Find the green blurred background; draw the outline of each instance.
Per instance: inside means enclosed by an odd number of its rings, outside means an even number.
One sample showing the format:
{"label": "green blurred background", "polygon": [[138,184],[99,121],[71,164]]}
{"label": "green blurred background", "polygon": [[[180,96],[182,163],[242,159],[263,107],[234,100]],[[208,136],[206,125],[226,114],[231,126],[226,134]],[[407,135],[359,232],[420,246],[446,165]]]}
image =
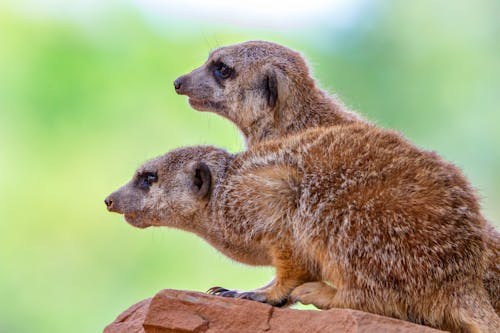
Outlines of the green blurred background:
{"label": "green blurred background", "polygon": [[182,145],[215,144],[235,152],[244,148],[238,132],[230,123],[214,115],[190,110],[185,97],[176,95],[171,81],[201,64],[213,47],[254,39],[265,39],[282,43],[305,53],[321,85],[343,99],[346,103],[380,125],[398,129],[422,147],[435,150],[461,167],[482,195],[485,215],[497,224],[500,220],[500,2],[496,0],[467,1],[328,1],[288,2],[284,7],[258,0],[242,8],[228,1],[214,1],[210,6],[192,1],[163,4],[159,1],[2,1],[0,5],[0,332],[98,332],[125,308],[163,288],[203,290],[215,285],[244,289],[259,287],[272,277],[272,270],[248,267],[231,262],[195,236],[171,229],[133,229],[120,216],[106,212],[103,197],[128,180],[137,166],[145,160]]}

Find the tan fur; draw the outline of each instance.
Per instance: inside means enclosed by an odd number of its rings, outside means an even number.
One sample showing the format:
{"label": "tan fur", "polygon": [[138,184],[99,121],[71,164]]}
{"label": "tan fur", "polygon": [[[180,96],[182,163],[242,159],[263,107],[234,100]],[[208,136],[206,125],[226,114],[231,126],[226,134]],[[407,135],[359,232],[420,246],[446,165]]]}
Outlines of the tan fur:
{"label": "tan fur", "polygon": [[[491,228],[482,216],[474,191],[458,169],[434,153],[418,149],[397,133],[359,123],[309,130],[283,140],[271,141],[252,147],[248,151],[234,155],[213,147],[194,147],[178,149],[145,164],[131,181],[107,199],[108,209],[125,214],[127,221],[136,226],[162,225],[175,227],[194,232],[232,259],[252,265],[273,265],[276,269],[276,279],[266,287],[249,292],[237,292],[215,287],[214,292],[231,297],[242,297],[278,305],[295,296],[294,289],[308,282],[327,281],[335,286],[322,301],[322,308],[336,307],[356,309],[393,317],[456,332],[500,332],[500,320],[490,304],[482,282],[489,252],[486,248],[486,234]],[[137,186],[143,182],[145,172],[155,173],[159,179],[144,189]],[[199,179],[210,180],[210,191],[205,191],[205,183]],[[204,165],[210,170],[209,175],[204,175]]]}
{"label": "tan fur", "polygon": [[[340,102],[319,88],[312,77],[305,60],[298,52],[274,43],[262,41],[251,41],[243,43],[222,47],[212,52],[203,66],[176,80],[177,93],[188,95],[190,103],[197,110],[214,112],[228,119],[240,128],[249,146],[268,140],[284,137],[314,127],[345,124],[357,122],[366,122],[361,117],[350,111]],[[484,282],[496,312],[500,315],[500,236],[492,229],[488,236],[487,245],[489,253],[489,263]],[[231,70],[231,75],[224,80],[215,76],[216,65],[221,63],[227,65]],[[276,103],[269,103],[269,89],[276,93]],[[275,83],[269,88],[269,80]]]}
{"label": "tan fur", "polygon": [[496,312],[500,317],[500,233],[494,229],[494,228],[490,223],[486,236],[486,247],[488,255],[488,265],[487,269],[485,273],[484,282],[485,287],[489,295],[490,301]]}

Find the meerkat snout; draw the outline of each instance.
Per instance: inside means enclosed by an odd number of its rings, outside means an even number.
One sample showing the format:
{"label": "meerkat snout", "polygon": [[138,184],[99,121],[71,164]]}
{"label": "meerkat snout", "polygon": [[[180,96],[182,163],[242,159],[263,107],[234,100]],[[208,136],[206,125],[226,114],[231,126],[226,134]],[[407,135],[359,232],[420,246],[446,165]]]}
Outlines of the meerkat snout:
{"label": "meerkat snout", "polygon": [[153,185],[158,182],[158,175],[156,171],[145,171],[145,170],[137,173],[131,181],[106,197],[104,201],[107,207],[108,211],[126,215],[135,214],[143,208],[141,203],[144,197],[150,190]]}
{"label": "meerkat snout", "polygon": [[182,94],[182,90],[181,89],[183,81],[184,76],[180,76],[182,77],[178,77],[175,81],[174,79],[174,87],[176,91],[178,94]]}
{"label": "meerkat snout", "polygon": [[108,210],[108,211],[112,211],[113,209],[113,198],[112,200],[111,196],[109,196],[105,198],[104,202]]}
{"label": "meerkat snout", "polygon": [[120,189],[107,196],[104,201],[105,204],[108,211],[117,213],[122,214],[124,213],[124,209],[122,207],[124,206],[123,202],[127,201],[127,197],[125,193],[123,188],[120,188]]}

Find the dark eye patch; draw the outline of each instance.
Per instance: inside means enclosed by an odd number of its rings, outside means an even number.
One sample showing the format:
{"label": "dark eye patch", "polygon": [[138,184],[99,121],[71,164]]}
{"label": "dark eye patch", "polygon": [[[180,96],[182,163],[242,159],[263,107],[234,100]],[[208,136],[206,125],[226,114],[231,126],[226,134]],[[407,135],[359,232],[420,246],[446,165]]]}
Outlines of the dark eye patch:
{"label": "dark eye patch", "polygon": [[220,61],[219,61],[212,63],[212,68],[214,76],[217,82],[220,83],[225,80],[231,77],[234,71],[235,70],[224,63]]}
{"label": "dark eye patch", "polygon": [[137,176],[136,185],[140,188],[146,190],[154,183],[158,181],[158,177],[156,172],[143,172]]}

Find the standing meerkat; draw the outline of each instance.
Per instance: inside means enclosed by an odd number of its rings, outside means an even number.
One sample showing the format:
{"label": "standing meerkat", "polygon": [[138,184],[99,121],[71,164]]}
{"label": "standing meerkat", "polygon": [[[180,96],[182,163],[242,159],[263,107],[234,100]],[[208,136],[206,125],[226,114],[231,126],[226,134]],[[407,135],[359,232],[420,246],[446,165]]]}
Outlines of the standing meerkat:
{"label": "standing meerkat", "polygon": [[331,287],[323,308],[351,308],[397,318],[456,332],[500,332],[500,321],[489,302],[482,282],[486,257],[484,234],[489,226],[481,214],[477,199],[470,185],[457,168],[441,159],[437,154],[418,149],[397,133],[362,124],[312,129],[286,139],[266,142],[234,156],[219,148],[201,146],[177,149],[141,166],[131,181],[105,199],[108,210],[124,214],[127,221],[135,227],[170,226],[195,233],[233,260],[252,265],[273,265],[276,270],[276,278],[271,285],[249,292],[239,292],[216,287],[212,292],[228,297],[240,297],[282,306],[296,287],[311,281],[329,281],[338,288],[333,292]]}
{"label": "standing meerkat", "polygon": [[[242,132],[248,145],[252,146],[263,141],[287,136],[314,127],[347,124],[366,121],[356,114],[350,111],[340,102],[319,88],[310,74],[306,61],[298,52],[274,43],[262,41],[251,41],[243,43],[222,47],[211,52],[205,64],[189,73],[175,80],[174,85],[177,93],[188,96],[190,105],[197,110],[214,112],[232,121]],[[496,312],[500,314],[500,235],[492,228],[487,240],[489,254],[488,267],[484,282]],[[312,298],[312,285],[301,291],[308,292]],[[320,285],[318,292],[324,292],[324,285]]]}
{"label": "standing meerkat", "polygon": [[262,41],[251,41],[219,48],[211,52],[205,64],[190,73],[177,78],[174,82],[176,93],[189,96],[189,104],[195,109],[201,111],[211,111],[228,119],[240,129],[248,146],[267,140],[287,136],[312,127],[336,125],[362,121],[360,116],[350,111],[339,101],[318,87],[310,74],[305,59],[297,52],[278,44]]}

